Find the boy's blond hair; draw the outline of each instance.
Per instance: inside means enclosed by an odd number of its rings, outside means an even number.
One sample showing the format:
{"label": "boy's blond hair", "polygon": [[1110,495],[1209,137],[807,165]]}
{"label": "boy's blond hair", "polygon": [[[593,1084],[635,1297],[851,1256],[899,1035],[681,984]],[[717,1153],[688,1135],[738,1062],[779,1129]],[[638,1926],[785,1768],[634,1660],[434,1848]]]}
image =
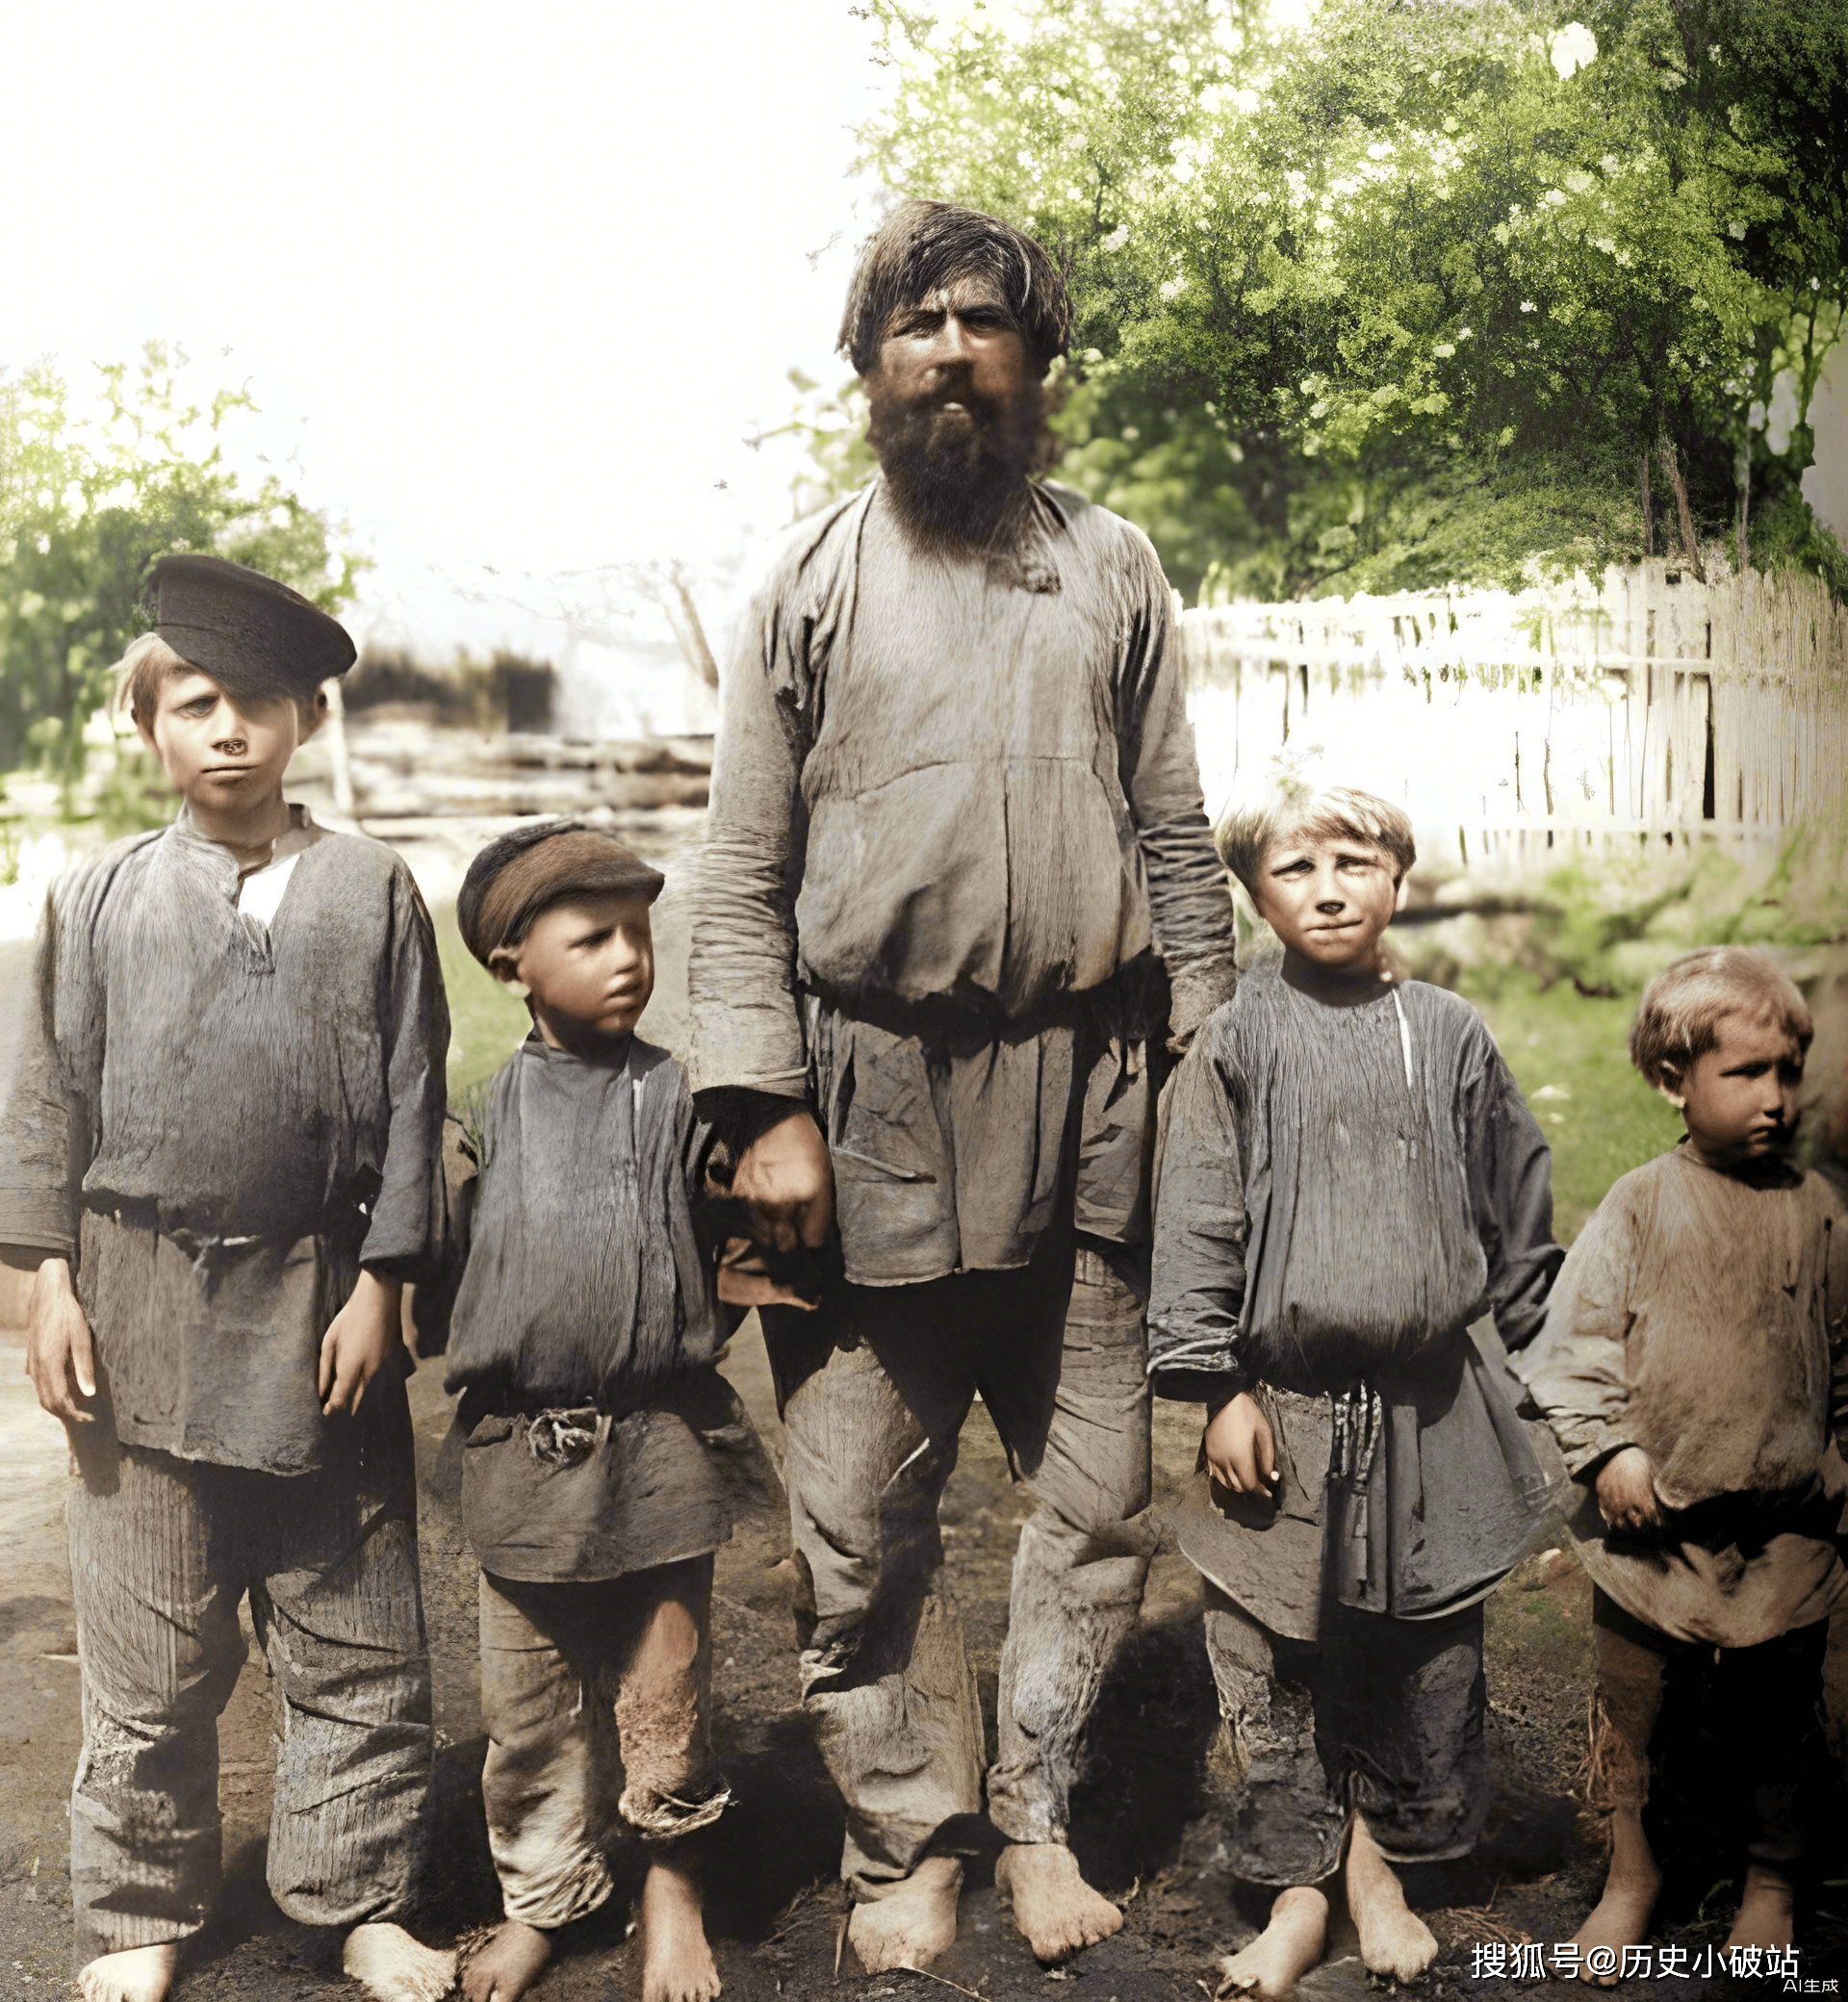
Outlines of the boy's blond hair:
{"label": "boy's blond hair", "polygon": [[[116,702],[139,729],[151,730],[164,685],[174,677],[204,672],[172,648],[158,632],[148,631],[133,641],[112,670],[116,681]],[[216,674],[207,676],[235,698],[263,700],[295,699],[304,717],[318,719],[327,706],[324,691],[305,700],[293,688],[261,674],[240,675],[234,681]]]}
{"label": "boy's blond hair", "polygon": [[1669,1072],[1681,1076],[1699,1057],[1717,1046],[1721,1021],[1731,1015],[1744,1015],[1784,1029],[1806,1052],[1814,1034],[1810,1013],[1798,988],[1765,953],[1742,947],[1718,945],[1684,954],[1656,975],[1646,988],[1630,1033],[1629,1049],[1632,1064],[1651,1084],[1661,1086]]}
{"label": "boy's blond hair", "polygon": [[1379,848],[1392,857],[1397,878],[1402,880],[1417,859],[1411,820],[1400,808],[1376,796],[1347,786],[1319,787],[1288,776],[1275,779],[1258,798],[1230,805],[1215,824],[1214,836],[1221,860],[1253,897],[1267,851],[1287,835],[1305,835],[1319,839],[1349,839]]}

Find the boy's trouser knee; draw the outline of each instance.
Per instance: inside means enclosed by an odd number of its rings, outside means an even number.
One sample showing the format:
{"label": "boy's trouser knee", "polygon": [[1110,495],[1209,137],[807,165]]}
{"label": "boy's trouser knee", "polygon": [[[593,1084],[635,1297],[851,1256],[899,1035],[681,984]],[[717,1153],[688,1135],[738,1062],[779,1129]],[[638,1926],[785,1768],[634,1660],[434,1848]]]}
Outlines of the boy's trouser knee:
{"label": "boy's trouser knee", "polygon": [[483,1714],[490,1741],[482,1781],[490,1841],[507,1917],[550,1931],[595,1911],[610,1894],[607,1850],[622,1824],[652,1843],[677,1840],[715,1822],[730,1797],[712,1773],[709,1734],[709,1609],[712,1559],[706,1555],[603,1581],[526,1584],[482,1574],[479,1588]]}
{"label": "boy's trouser knee", "polygon": [[79,1964],[98,1954],[185,1938],[202,1925],[219,1868],[217,1725],[244,1657],[237,1607],[245,1591],[283,1703],[283,1735],[273,1785],[268,1880],[281,1909],[306,1924],[346,1925],[400,1912],[408,1898],[430,1758],[430,1685],[420,1602],[408,1422],[381,1411],[364,1465],[290,1477],[182,1461],[164,1453],[90,1441],[69,1492],[69,1530],[86,1730],[72,1799],[73,1906]]}

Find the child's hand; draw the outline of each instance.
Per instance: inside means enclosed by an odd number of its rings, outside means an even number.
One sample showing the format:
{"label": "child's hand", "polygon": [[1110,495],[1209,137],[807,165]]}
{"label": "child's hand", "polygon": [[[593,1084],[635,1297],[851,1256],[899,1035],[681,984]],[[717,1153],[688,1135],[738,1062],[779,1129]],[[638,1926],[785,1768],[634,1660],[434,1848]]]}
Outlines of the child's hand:
{"label": "child's hand", "polygon": [[1596,1479],[1595,1491],[1603,1518],[1610,1527],[1635,1532],[1659,1526],[1662,1520],[1660,1503],[1654,1486],[1652,1465],[1644,1450],[1631,1446],[1614,1454],[1602,1468]]}
{"label": "child's hand", "polygon": [[1222,1407],[1206,1427],[1202,1447],[1211,1477],[1236,1494],[1260,1493],[1273,1499],[1276,1477],[1274,1442],[1269,1423],[1257,1401],[1247,1393],[1241,1392]]}
{"label": "child's hand", "polygon": [[328,1327],[321,1346],[317,1390],[323,1399],[323,1416],[341,1411],[357,1412],[367,1388],[401,1340],[401,1283],[363,1270],[350,1297]]}
{"label": "child's hand", "polygon": [[43,1410],[66,1423],[90,1424],[95,1413],[79,1408],[77,1399],[89,1399],[95,1395],[95,1375],[91,1337],[84,1312],[74,1293],[67,1260],[48,1257],[38,1266],[29,1298],[26,1371]]}

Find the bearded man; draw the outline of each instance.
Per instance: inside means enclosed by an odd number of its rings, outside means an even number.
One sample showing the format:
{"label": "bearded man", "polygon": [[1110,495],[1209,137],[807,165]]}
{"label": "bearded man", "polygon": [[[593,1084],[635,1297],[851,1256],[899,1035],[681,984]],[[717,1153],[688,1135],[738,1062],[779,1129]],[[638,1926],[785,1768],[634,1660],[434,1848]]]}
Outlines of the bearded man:
{"label": "bearded man", "polygon": [[1084,1882],[1066,1844],[1067,1802],[1084,1726],[1110,1660],[1137,1621],[1152,1544],[1145,1330],[1148,1158],[1159,1072],[1234,987],[1234,919],[1202,808],[1168,584],[1148,540],[1120,518],[1033,477],[1045,442],[1043,376],[1068,341],[1071,312],[1061,275],[1040,244],[1001,221],[942,203],[909,202],[861,252],[840,336],[867,389],[879,474],[865,490],[806,523],[759,595],[727,682],[688,962],[697,1102],[733,1148],[734,1185],[772,1252],[821,1246],[837,1216],[840,1269],[815,1307],[766,1305],[760,1315],[786,1429],[804,1700],[846,1810],[852,1940],[866,1969],[924,1964],[952,1942],[967,1822],[982,1807],[984,1730],[959,1622],[943,1584],[937,1507],[978,1394],[1038,1502],[1015,1556],[987,1812],[1007,1842],[996,1875],[1035,1953],[1055,1961],[1117,1930],[1121,1912]]}

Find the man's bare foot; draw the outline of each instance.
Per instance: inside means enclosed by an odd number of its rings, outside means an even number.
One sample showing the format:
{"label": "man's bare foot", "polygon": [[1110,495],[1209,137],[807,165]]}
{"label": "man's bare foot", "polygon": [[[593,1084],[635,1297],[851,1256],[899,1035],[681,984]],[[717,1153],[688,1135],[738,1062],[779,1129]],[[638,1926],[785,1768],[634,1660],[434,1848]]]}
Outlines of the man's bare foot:
{"label": "man's bare foot", "polygon": [[461,1988],[468,2002],[515,2002],[536,1982],[552,1957],[552,1940],[546,1932],[512,1919],[502,1921],[475,1951],[468,1952],[461,1968]]}
{"label": "man's bare foot", "polygon": [[920,1968],[941,1955],[955,1940],[957,1901],[962,1878],[962,1863],[955,1857],[930,1857],[882,1899],[855,1904],[850,1917],[848,1938],[867,1974],[902,1967]]}
{"label": "man's bare foot", "polygon": [[1643,1830],[1639,1810],[1623,1808],[1612,1812],[1610,1863],[1601,1900],[1575,1936],[1574,1943],[1579,1948],[1578,1978],[1602,1988],[1615,1985],[1616,1973],[1593,1973],[1585,1966],[1585,1958],[1593,1948],[1614,1949],[1620,1963],[1624,1946],[1641,1946],[1648,1938],[1651,1915],[1660,1887],[1660,1874]]}
{"label": "man's bare foot", "polygon": [[167,1942],[102,1955],[80,1969],[76,1986],[84,2002],[164,2002],[175,1978],[179,1954],[178,1942]]}
{"label": "man's bare foot", "polygon": [[1373,1840],[1362,1816],[1354,1817],[1346,1870],[1346,1887],[1349,1911],[1359,1934],[1363,1963],[1370,1972],[1398,1981],[1410,1981],[1422,1975],[1436,1957],[1438,1949],[1433,1934],[1405,1905],[1401,1886]]}
{"label": "man's bare foot", "polygon": [[1754,1863],[1749,1866],[1741,1904],[1726,1943],[1728,1948],[1751,1945],[1787,1947],[1794,1943],[1793,1892],[1789,1881],[1766,1865]]}
{"label": "man's bare foot", "polygon": [[343,1970],[378,2002],[435,2002],[452,1989],[455,1978],[455,1954],[423,1946],[404,1929],[392,1921],[373,1921],[359,1925],[347,1936],[343,1952]]}
{"label": "man's bare foot", "polygon": [[652,1862],[643,1888],[641,1917],[643,1952],[643,2002],[711,2002],[721,1993],[721,1984],[704,1929],[701,1892],[696,1877],[689,1871],[658,1855]]}
{"label": "man's bare foot", "polygon": [[1071,1851],[1062,1843],[1010,1844],[997,1861],[995,1885],[1009,1896],[1015,1923],[1040,1963],[1056,1963],[1117,1932],[1123,1923],[1121,1911],[1084,1882]]}
{"label": "man's bare foot", "polygon": [[1310,1886],[1285,1889],[1273,1903],[1268,1926],[1251,1944],[1219,1962],[1221,1978],[1217,1994],[1222,1998],[1247,1994],[1259,2002],[1282,2002],[1294,1993],[1297,1982],[1323,1955],[1329,1908],[1324,1894]]}

